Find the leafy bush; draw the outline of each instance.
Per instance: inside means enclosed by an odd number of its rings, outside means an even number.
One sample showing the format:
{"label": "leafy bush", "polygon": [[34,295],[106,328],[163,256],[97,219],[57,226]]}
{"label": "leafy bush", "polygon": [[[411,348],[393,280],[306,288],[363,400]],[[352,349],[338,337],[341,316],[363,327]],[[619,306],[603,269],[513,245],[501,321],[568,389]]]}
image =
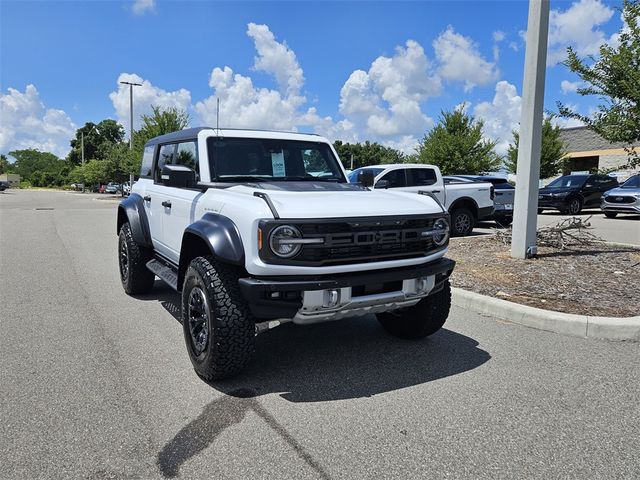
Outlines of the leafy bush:
{"label": "leafy bush", "polygon": [[27,189],[32,188],[32,186],[31,182],[27,181],[21,181],[19,185],[19,188],[22,189]]}

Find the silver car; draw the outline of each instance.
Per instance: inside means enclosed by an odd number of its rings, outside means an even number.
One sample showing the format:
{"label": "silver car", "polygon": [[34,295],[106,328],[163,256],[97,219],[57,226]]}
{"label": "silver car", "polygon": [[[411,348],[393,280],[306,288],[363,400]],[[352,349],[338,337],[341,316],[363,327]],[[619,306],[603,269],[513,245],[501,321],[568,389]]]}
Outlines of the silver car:
{"label": "silver car", "polygon": [[628,179],[625,183],[618,187],[608,191],[603,194],[600,208],[608,218],[612,218],[616,217],[618,213],[640,214],[640,174],[636,174]]}

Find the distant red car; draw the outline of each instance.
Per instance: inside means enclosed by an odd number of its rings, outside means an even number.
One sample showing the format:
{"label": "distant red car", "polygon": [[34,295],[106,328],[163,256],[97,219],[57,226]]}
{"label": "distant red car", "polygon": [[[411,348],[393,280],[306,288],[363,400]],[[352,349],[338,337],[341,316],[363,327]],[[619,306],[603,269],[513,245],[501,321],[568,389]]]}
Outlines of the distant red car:
{"label": "distant red car", "polygon": [[104,185],[100,185],[98,191],[98,193],[105,193],[106,186]]}

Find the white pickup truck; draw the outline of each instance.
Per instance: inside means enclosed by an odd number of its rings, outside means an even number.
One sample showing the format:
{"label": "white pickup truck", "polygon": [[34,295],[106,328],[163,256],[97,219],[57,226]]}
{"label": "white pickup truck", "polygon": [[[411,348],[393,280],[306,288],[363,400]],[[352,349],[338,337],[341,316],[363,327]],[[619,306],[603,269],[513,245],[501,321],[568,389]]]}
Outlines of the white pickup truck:
{"label": "white pickup truck", "polygon": [[349,174],[349,182],[358,184],[361,173],[365,171],[371,171],[374,175],[374,189],[395,189],[403,191],[432,193],[442,203],[451,215],[451,235],[456,236],[465,236],[471,233],[476,222],[489,217],[493,214],[494,204],[494,188],[490,182],[484,182],[462,183],[445,185],[440,171],[437,166],[424,164],[389,164],[358,168]]}

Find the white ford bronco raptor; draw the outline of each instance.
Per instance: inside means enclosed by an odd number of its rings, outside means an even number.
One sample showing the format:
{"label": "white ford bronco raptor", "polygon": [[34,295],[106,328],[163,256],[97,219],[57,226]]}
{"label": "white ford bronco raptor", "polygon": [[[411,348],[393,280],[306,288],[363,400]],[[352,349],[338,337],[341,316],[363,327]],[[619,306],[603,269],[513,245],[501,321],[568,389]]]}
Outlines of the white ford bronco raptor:
{"label": "white ford bronco raptor", "polygon": [[150,292],[157,276],[181,294],[181,317],[187,350],[197,374],[211,381],[234,375],[247,365],[253,353],[257,333],[286,322],[306,324],[374,313],[387,332],[403,338],[421,338],[437,332],[445,323],[450,307],[449,277],[455,264],[445,257],[449,238],[449,215],[433,194],[373,189],[373,174],[364,172],[358,184],[348,183],[342,164],[329,141],[316,135],[263,131],[193,128],[154,138],[145,145],[139,180],[131,187],[131,195],[119,204],[117,219],[119,269],[124,290],[132,295]]}

